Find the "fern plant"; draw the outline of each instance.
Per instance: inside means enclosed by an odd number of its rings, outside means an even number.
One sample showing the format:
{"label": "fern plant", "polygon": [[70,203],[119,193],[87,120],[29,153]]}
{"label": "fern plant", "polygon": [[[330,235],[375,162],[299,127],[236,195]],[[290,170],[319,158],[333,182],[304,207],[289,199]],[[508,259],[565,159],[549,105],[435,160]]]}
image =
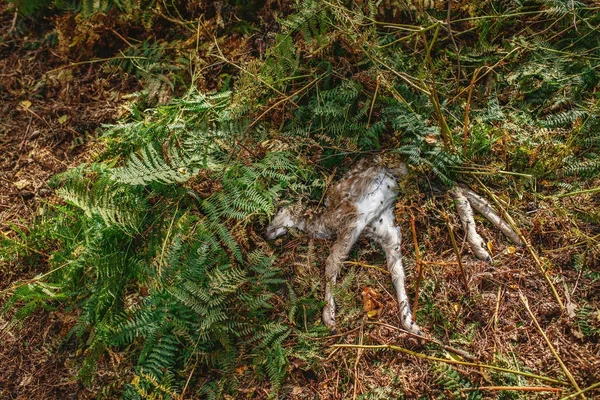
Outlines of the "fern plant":
{"label": "fern plant", "polygon": [[[247,124],[230,120],[223,102],[231,97],[226,93],[212,96],[192,94],[187,98],[153,111],[142,121],[119,125],[108,131],[106,138],[118,136],[120,140],[100,157],[106,162],[77,167],[55,178],[53,184],[68,206],[55,208],[50,224],[67,218],[57,229],[55,238],[62,238],[63,248],[49,261],[61,264],[42,281],[23,286],[14,292],[6,307],[20,306],[16,317],[21,318],[40,307],[58,307],[57,302],[76,300],[81,315],[69,335],[84,343],[80,378],[87,382],[92,381],[97,360],[108,350],[134,346],[137,359],[132,378],[123,391],[126,398],[176,397],[186,382],[182,373],[197,364],[219,372],[211,387],[219,393],[227,393],[237,387],[233,372],[252,353],[251,362],[271,385],[273,393],[278,392],[287,373],[287,351],[282,344],[292,330],[272,310],[271,300],[284,281],[279,270],[272,266],[273,259],[263,251],[247,249],[257,247],[253,224],[274,213],[275,204],[285,191],[304,192],[311,178],[298,158],[291,152],[275,151],[254,158],[229,156],[231,143],[245,136],[262,135],[261,129],[251,134]],[[193,189],[201,182],[200,173],[220,183],[209,195],[200,194]]]}
{"label": "fern plant", "polygon": [[473,390],[463,391],[460,389],[470,389],[474,388],[473,384],[456,370],[449,365],[444,363],[438,363],[433,367],[437,376],[436,383],[442,387],[445,393],[449,394],[454,398],[466,398],[476,400],[483,399],[483,394],[478,390]]}

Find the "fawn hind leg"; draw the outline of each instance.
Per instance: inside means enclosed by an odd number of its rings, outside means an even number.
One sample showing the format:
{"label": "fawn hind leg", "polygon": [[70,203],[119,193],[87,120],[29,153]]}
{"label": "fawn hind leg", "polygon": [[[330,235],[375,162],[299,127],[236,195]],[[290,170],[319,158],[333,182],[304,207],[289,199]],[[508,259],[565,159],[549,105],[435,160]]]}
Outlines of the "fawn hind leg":
{"label": "fawn hind leg", "polygon": [[375,239],[383,248],[386,254],[388,269],[391,275],[392,282],[396,292],[399,304],[401,322],[403,328],[411,333],[422,336],[422,333],[418,326],[413,320],[405,287],[405,275],[402,263],[400,249],[402,235],[399,227],[395,225],[395,220],[392,208],[388,208],[377,218],[372,221],[369,226],[369,236]]}

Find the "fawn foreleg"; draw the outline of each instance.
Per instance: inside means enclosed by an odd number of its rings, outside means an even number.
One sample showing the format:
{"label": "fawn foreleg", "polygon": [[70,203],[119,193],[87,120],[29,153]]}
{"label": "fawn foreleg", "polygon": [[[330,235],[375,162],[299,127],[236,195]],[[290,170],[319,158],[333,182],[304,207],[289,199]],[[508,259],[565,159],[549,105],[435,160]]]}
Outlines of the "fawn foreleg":
{"label": "fawn foreleg", "polygon": [[392,282],[395,289],[399,304],[401,322],[404,329],[414,334],[422,335],[418,326],[413,319],[405,287],[405,275],[402,263],[400,248],[402,235],[399,227],[395,225],[395,220],[392,209],[388,208],[376,219],[369,225],[369,233],[371,237],[375,239],[377,243],[381,245],[386,254],[388,269],[391,275]]}

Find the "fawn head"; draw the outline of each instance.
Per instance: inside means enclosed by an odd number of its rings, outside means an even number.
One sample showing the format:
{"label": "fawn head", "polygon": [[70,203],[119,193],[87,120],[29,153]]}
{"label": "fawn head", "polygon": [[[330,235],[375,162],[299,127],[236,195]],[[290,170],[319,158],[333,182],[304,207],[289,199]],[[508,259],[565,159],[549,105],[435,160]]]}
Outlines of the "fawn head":
{"label": "fawn head", "polygon": [[303,207],[299,204],[292,205],[280,208],[269,225],[266,230],[266,237],[269,241],[287,233],[288,228],[292,228],[303,229],[303,220],[302,215]]}

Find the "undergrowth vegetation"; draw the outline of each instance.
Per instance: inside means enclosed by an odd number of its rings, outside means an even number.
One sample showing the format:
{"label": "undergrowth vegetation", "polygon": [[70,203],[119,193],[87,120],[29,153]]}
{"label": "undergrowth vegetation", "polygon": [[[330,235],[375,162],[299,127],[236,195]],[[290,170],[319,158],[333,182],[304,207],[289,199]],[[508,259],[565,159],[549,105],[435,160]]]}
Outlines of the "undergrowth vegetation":
{"label": "undergrowth vegetation", "polygon": [[[600,118],[598,88],[600,80],[600,15],[596,2],[560,0],[427,2],[406,1],[354,2],[311,0],[250,5],[226,0],[202,10],[201,2],[72,2],[13,1],[22,16],[55,13],[60,46],[101,43],[97,20],[145,33],[145,40],[124,39],[128,46],[107,58],[105,68],[135,75],[145,88],[134,96],[122,121],[105,129],[92,160],[57,176],[50,182],[60,200],[47,205],[27,231],[16,227],[0,241],[0,259],[5,263],[47,263],[46,271],[33,279],[15,282],[4,290],[3,312],[11,314],[15,323],[40,309],[58,310],[78,316],[63,342],[75,344],[81,353],[78,378],[88,384],[95,379],[97,360],[119,352],[131,368],[106,393],[127,398],[222,398],[255,384],[244,396],[271,397],[290,393],[290,370],[319,371],[325,359],[320,342],[330,333],[318,322],[322,305],[319,279],[306,277],[319,268],[313,242],[294,249],[299,254],[281,256],[263,239],[262,230],[279,205],[295,199],[320,203],[337,167],[340,173],[358,159],[382,153],[391,163],[401,159],[408,163],[423,203],[430,186],[448,187],[458,180],[511,193],[501,197],[530,201],[515,214],[530,238],[545,235],[552,213],[570,220],[568,240],[556,242],[568,259],[560,266],[573,270],[587,284],[574,317],[582,340],[598,341],[598,270],[600,214],[592,194],[597,193],[600,173]],[[418,317],[442,337],[455,325],[464,330],[452,337],[462,344],[472,340],[478,325],[451,321],[451,310],[436,309],[440,289],[425,282]],[[431,368],[432,396],[484,398],[477,385],[454,366],[436,362]],[[362,316],[358,305],[344,299],[357,278],[349,272],[339,287],[343,330],[353,329]],[[396,398],[403,385],[391,378],[388,388],[368,387],[361,398]],[[544,209],[553,209],[532,225],[525,219],[527,208]],[[517,386],[504,373],[485,377],[489,384]],[[543,266],[556,282],[558,270],[550,253]],[[168,28],[175,32],[162,41],[149,32]],[[270,24],[260,25],[268,6],[275,17]],[[260,44],[245,52],[251,37],[261,37]],[[351,378],[344,378],[345,393],[352,393]],[[264,394],[256,382],[270,383]],[[261,18],[242,18],[260,10]],[[464,300],[462,307],[478,307]],[[60,26],[68,19],[75,26]]]}

